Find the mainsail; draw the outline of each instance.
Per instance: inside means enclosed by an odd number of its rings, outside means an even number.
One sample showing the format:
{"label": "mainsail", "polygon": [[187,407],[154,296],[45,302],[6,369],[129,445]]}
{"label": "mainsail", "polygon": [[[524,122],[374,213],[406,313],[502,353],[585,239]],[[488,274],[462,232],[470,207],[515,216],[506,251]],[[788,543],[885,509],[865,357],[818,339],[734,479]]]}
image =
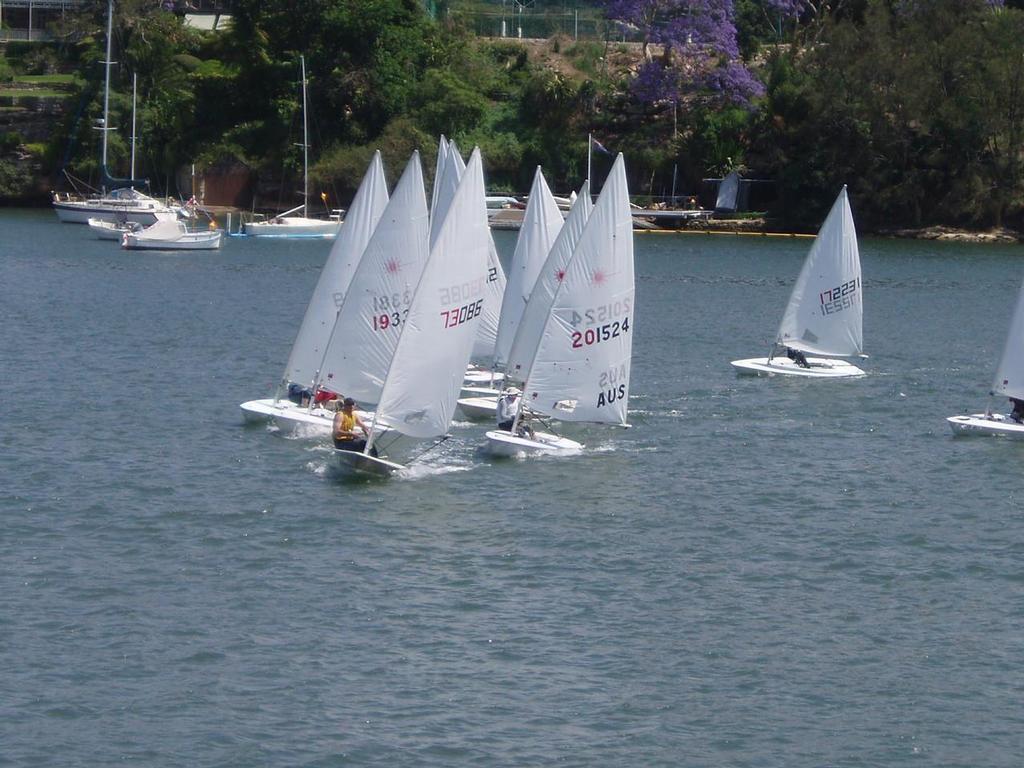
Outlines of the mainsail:
{"label": "mainsail", "polygon": [[337,316],[336,325],[324,356],[320,381],[329,388],[364,403],[377,403],[417,285],[427,258],[428,215],[419,153],[414,151],[364,252]]}
{"label": "mainsail", "polygon": [[531,292],[554,242],[564,222],[562,215],[544,177],[538,165],[508,275],[502,303],[494,354],[495,367],[503,368],[507,362],[514,338]]}
{"label": "mainsail", "polygon": [[1022,285],[1013,314],[1002,357],[997,370],[992,390],[994,394],[999,394],[1018,399],[1024,399],[1024,285]]}
{"label": "mainsail", "polygon": [[293,382],[309,385],[315,381],[340,307],[365,248],[388,202],[388,196],[380,153],[376,151],[322,269],[291,351],[284,374],[284,383]]}
{"label": "mainsail", "polygon": [[487,218],[481,157],[478,148],[473,153],[432,248],[410,306],[376,411],[375,423],[383,424],[411,437],[425,438],[444,434],[451,420],[485,302],[490,234]]}
{"label": "mainsail", "polygon": [[523,402],[530,410],[565,420],[626,424],[633,333],[634,269],[632,221],[623,157],[620,153],[561,279],[524,390]]}
{"label": "mainsail", "polygon": [[796,282],[777,334],[777,344],[810,353],[834,356],[850,356],[862,353],[863,290],[857,237],[845,185],[820,230]]}
{"label": "mainsail", "polygon": [[506,364],[506,376],[520,382],[525,381],[546,324],[559,285],[593,208],[588,181],[584,183],[535,281],[511,346]]}

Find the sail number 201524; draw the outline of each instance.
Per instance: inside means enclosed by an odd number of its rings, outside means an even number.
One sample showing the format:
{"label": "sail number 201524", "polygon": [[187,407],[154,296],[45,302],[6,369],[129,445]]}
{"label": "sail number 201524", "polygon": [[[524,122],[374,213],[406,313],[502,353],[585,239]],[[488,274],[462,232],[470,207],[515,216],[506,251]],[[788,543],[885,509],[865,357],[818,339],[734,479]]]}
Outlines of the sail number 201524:
{"label": "sail number 201524", "polygon": [[833,314],[852,307],[857,300],[860,283],[859,277],[832,288],[822,291],[819,295],[823,315]]}
{"label": "sail number 201524", "polygon": [[630,324],[631,299],[627,298],[604,305],[583,310],[582,313],[573,311],[570,320],[573,327],[578,328],[582,323],[585,327],[581,330],[574,330],[571,334],[571,348],[578,349],[609,341],[629,332]]}

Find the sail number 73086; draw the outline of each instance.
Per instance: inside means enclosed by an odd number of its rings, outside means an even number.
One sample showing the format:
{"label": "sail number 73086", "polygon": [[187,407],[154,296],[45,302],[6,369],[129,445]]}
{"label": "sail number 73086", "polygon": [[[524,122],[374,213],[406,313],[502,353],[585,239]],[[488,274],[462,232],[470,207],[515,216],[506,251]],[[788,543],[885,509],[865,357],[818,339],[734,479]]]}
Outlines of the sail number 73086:
{"label": "sail number 73086", "polygon": [[444,319],[444,328],[452,328],[467,322],[480,315],[482,311],[483,298],[477,301],[447,310],[442,310],[440,314]]}

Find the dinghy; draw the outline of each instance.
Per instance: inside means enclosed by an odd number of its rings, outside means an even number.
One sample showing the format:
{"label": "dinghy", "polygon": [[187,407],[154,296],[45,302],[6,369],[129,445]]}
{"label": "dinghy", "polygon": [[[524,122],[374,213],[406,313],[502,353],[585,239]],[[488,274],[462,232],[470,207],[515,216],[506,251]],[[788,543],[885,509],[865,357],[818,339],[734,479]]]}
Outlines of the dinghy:
{"label": "dinghy", "polygon": [[494,430],[486,433],[487,449],[495,455],[563,455],[581,451],[583,444],[555,434],[528,429],[529,415],[536,414],[565,421],[626,425],[632,351],[634,296],[634,266],[632,222],[623,156],[619,153],[600,196],[564,269],[559,272],[549,310],[533,355],[512,431]]}
{"label": "dinghy", "polygon": [[752,375],[786,375],[813,378],[845,378],[865,375],[864,371],[852,363],[838,358],[863,355],[862,317],[863,313],[861,270],[857,238],[847,193],[844,186],[816,238],[793,289],[774,344],[768,357],[732,361],[739,374]]}
{"label": "dinghy", "polygon": [[139,231],[126,231],[122,234],[121,247],[129,250],[215,250],[221,247],[223,233],[219,230],[191,230],[183,221],[175,220],[161,220]]}
{"label": "dinghy", "polygon": [[[1003,352],[993,383],[991,394],[1004,396],[1016,400],[1024,400],[1024,285],[1021,285]],[[947,421],[955,436],[979,435],[1000,436],[1024,440],[1024,423],[1018,422],[1012,415],[993,414],[990,409],[984,413],[948,417]]]}
{"label": "dinghy", "polygon": [[383,385],[367,444],[362,452],[334,449],[342,471],[385,477],[402,468],[401,463],[376,454],[379,427],[384,426],[404,436],[419,440],[444,436],[453,416],[457,398],[478,330],[487,294],[490,234],[484,202],[484,184],[480,151],[475,149],[437,234],[411,301]]}
{"label": "dinghy", "polygon": [[291,384],[311,393],[319,378],[324,356],[338,317],[338,313],[356,270],[388,202],[388,195],[380,155],[378,151],[373,157],[321,272],[291,350],[283,377],[272,398],[250,401],[240,404],[246,422],[272,420],[281,429],[292,430],[298,426],[313,434],[326,434],[331,431],[334,413],[313,405],[314,397],[307,406],[291,400],[285,396]]}

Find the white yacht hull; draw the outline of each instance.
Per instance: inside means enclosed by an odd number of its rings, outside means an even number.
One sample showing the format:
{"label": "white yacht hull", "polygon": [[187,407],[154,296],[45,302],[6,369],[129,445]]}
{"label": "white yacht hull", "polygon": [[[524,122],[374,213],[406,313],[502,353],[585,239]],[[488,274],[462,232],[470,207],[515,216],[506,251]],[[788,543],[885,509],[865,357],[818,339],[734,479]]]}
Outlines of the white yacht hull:
{"label": "white yacht hull", "polygon": [[1024,439],[1024,424],[1017,422],[1002,414],[980,414],[963,415],[948,417],[947,421],[952,431],[955,436],[1001,436],[1013,439]]}
{"label": "white yacht hull", "polygon": [[90,218],[113,222],[125,220],[135,222],[144,226],[149,226],[158,220],[158,210],[154,209],[135,210],[121,206],[110,206],[92,205],[84,201],[71,201],[67,202],[54,202],[53,206],[59,220],[63,223],[87,224]]}
{"label": "white yacht hull", "polygon": [[339,220],[323,220],[300,217],[283,217],[263,222],[249,222],[244,225],[245,234],[253,237],[276,238],[311,238],[330,239],[336,236],[341,224]]}
{"label": "white yacht hull", "polygon": [[780,375],[799,376],[809,378],[843,378],[866,376],[865,371],[842,359],[807,357],[810,367],[806,368],[783,356],[771,358],[759,358],[738,360],[731,363],[740,375],[754,375],[769,376]]}
{"label": "white yacht hull", "polygon": [[575,441],[551,433],[535,432],[532,437],[514,435],[509,432],[501,430],[493,430],[484,433],[487,440],[486,449],[491,455],[509,457],[553,455],[560,456],[576,454],[582,451],[583,445]]}
{"label": "white yacht hull", "polygon": [[493,396],[478,396],[461,398],[457,400],[458,407],[467,418],[475,420],[489,419],[493,421],[496,417],[498,396],[496,394]]}

